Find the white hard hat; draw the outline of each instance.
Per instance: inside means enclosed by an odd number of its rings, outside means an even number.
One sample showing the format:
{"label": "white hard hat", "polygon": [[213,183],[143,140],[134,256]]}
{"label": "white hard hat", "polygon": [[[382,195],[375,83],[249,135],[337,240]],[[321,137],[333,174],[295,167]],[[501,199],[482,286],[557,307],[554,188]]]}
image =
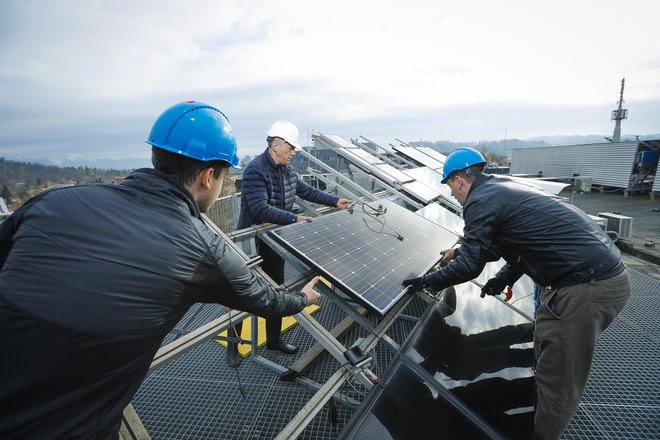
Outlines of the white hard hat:
{"label": "white hard hat", "polygon": [[299,136],[299,131],[297,127],[292,123],[288,121],[284,120],[279,120],[272,124],[270,128],[267,133],[267,137],[278,137],[284,139],[288,143],[293,146],[297,149],[301,148],[298,140]]}

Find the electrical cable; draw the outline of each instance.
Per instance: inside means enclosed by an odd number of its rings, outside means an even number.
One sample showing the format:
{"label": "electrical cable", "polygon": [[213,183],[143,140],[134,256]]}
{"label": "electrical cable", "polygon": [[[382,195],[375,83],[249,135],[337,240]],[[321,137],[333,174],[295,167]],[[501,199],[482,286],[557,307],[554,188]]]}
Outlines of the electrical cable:
{"label": "electrical cable", "polygon": [[[403,242],[404,237],[392,228],[386,224],[386,219],[383,215],[387,212],[387,208],[383,208],[381,204],[376,208],[365,202],[360,205],[364,215],[366,215],[370,220],[368,221],[364,216],[362,219],[367,227],[367,228],[376,233],[381,233],[392,236]],[[369,223],[379,223],[380,227],[378,230],[378,226],[372,227]],[[385,228],[389,229],[392,232],[385,232]]]}

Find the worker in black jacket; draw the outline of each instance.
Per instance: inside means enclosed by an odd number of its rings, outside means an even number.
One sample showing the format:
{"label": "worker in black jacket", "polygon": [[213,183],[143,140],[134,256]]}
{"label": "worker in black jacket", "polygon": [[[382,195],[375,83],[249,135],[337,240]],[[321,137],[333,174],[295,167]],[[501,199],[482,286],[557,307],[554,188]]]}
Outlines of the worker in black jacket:
{"label": "worker in black jacket", "polygon": [[[298,129],[291,121],[281,120],[273,123],[267,132],[267,149],[248,164],[243,174],[243,183],[241,195],[241,205],[237,230],[264,223],[283,225],[312,220],[309,216],[293,213],[293,207],[296,197],[312,202],[345,210],[352,201],[336,197],[311,186],[301,180],[289,164],[300,147]],[[277,284],[284,283],[284,260],[261,240],[257,238],[257,247],[262,260],[262,268]],[[287,355],[297,352],[297,347],[282,340],[281,335],[282,317],[273,317],[266,320],[266,345],[268,349],[281,351]],[[227,361],[230,366],[238,366],[237,344],[230,340],[227,352]],[[242,322],[235,326],[234,332],[240,336],[242,328]]]}
{"label": "worker in black jacket", "polygon": [[197,102],[184,102],[167,109],[156,122],[147,141],[152,147],[154,169],[137,170],[119,185],[96,184],[47,190],[31,199],[0,225],[0,349],[5,355],[0,363],[0,437],[4,439],[117,439],[122,412],[140,385],[161,342],[192,305],[198,302],[214,302],[263,316],[291,315],[316,302],[319,296],[313,289],[318,277],[309,282],[299,293],[275,289],[248,269],[243,259],[220,237],[205,225],[201,216],[217,199],[230,166],[238,166],[236,143],[228,120],[217,108]]}
{"label": "worker in black jacket", "polygon": [[479,275],[487,262],[503,258],[507,264],[482,288],[482,295],[499,295],[507,286],[511,286],[525,273],[536,283],[544,287],[535,325],[536,386],[537,396],[534,439],[558,439],[574,415],[586,384],[597,339],[623,308],[630,295],[628,274],[620,258],[620,252],[601,228],[583,211],[553,195],[518,184],[504,177],[482,174],[486,162],[478,150],[463,148],[450,153],[444,166],[442,183],[447,183],[453,195],[463,207],[464,234],[460,248],[443,251],[443,259],[451,262],[441,270],[402,282],[414,292],[428,286],[438,290],[473,279]]}

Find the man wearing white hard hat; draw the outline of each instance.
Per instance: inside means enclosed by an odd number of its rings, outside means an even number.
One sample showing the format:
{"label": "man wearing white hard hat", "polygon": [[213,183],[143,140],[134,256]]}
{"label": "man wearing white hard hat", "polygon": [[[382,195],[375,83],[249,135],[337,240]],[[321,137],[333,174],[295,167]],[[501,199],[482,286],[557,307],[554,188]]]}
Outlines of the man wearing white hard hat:
{"label": "man wearing white hard hat", "polygon": [[[337,197],[310,186],[300,179],[289,163],[300,148],[298,128],[291,122],[284,120],[274,122],[267,133],[267,149],[247,166],[244,171],[240,213],[236,229],[241,229],[264,223],[272,223],[282,225],[312,220],[312,217],[293,213],[292,209],[296,196],[311,202],[345,210],[353,201]],[[274,281],[280,284],[284,283],[284,260],[257,238],[258,250],[263,260],[262,268]],[[282,320],[281,316],[266,319],[267,349],[278,350],[286,354],[291,354],[297,351],[296,347],[283,341],[280,336]],[[230,343],[227,352],[228,363],[233,366],[238,365],[236,343]],[[241,327],[239,323],[235,328],[239,335]]]}

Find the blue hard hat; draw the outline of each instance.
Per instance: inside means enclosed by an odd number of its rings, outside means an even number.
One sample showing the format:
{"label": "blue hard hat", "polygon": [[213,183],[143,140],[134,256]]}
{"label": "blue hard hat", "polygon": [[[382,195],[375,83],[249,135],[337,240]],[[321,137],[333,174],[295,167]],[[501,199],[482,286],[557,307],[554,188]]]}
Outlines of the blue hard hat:
{"label": "blue hard hat", "polygon": [[451,175],[453,173],[478,164],[486,164],[486,161],[482,154],[473,148],[462,147],[453,151],[448,157],[443,167],[443,176],[441,183],[445,184]]}
{"label": "blue hard hat", "polygon": [[201,161],[222,160],[239,169],[239,158],[237,154],[237,144],[230,123],[224,114],[215,107],[197,101],[185,101],[170,107],[161,114],[154,124],[146,142],[152,146]]}

